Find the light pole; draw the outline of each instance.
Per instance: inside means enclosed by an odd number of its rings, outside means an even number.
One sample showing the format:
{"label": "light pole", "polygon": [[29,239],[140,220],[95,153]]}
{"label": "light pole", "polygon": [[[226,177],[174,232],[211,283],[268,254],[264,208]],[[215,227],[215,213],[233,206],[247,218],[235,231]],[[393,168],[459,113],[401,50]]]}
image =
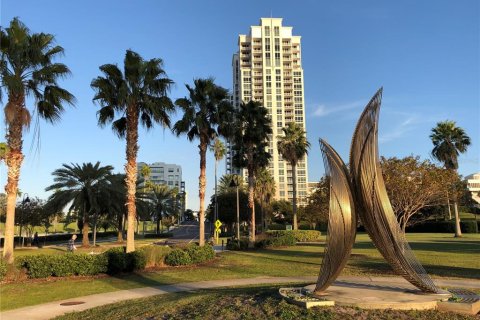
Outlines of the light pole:
{"label": "light pole", "polygon": [[237,206],[236,233],[238,244],[240,247],[240,226],[239,207],[239,185],[235,180],[233,177],[230,184],[230,187],[236,187],[237,201]]}

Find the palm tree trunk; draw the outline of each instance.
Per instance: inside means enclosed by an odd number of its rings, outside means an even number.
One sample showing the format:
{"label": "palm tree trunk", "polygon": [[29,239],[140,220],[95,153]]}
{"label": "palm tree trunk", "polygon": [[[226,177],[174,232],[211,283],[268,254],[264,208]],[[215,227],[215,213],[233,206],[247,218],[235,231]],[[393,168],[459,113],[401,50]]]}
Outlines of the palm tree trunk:
{"label": "palm tree trunk", "polygon": [[136,193],[137,166],[136,159],[138,148],[138,111],[135,104],[128,105],[127,112],[126,157],[127,162],[125,166],[126,176],[125,180],[127,189],[126,204],[128,216],[127,227],[127,238],[126,253],[135,251],[134,236],[136,216],[136,207],[135,203]]}
{"label": "palm tree trunk", "polygon": [[206,184],[206,159],[207,143],[205,138],[201,135],[199,148],[200,160],[200,165],[199,188],[199,198],[200,202],[199,215],[199,246],[204,246],[205,240],[205,228],[204,219],[205,221],[204,203]]}
{"label": "palm tree trunk", "polygon": [[454,200],[454,204],[455,222],[455,237],[462,237],[462,235],[460,223],[460,219],[459,215],[457,201],[455,196]]}
{"label": "palm tree trunk", "polygon": [[89,247],[90,245],[88,236],[89,228],[88,213],[84,212],[83,220],[82,235],[82,247]]}
{"label": "palm tree trunk", "polygon": [[292,163],[291,165],[292,169],[292,173],[293,191],[293,197],[292,201],[293,205],[293,228],[294,230],[298,230],[297,217],[297,204],[296,200],[297,196],[296,183],[296,164]]}
{"label": "palm tree trunk", "polygon": [[255,234],[255,228],[256,230],[255,221],[255,215],[254,194],[254,170],[251,164],[248,169],[248,186],[249,190],[248,199],[248,207],[250,208],[251,212],[250,232],[249,233],[249,245],[252,246],[254,245],[256,239]]}
{"label": "palm tree trunk", "polygon": [[22,153],[22,129],[23,129],[21,116],[23,113],[21,112],[24,107],[24,95],[11,96],[8,103],[12,103],[15,107],[15,118],[8,126],[8,131],[6,138],[9,149],[9,151],[6,155],[5,160],[8,170],[7,175],[8,177],[5,189],[7,196],[6,210],[5,233],[3,256],[7,263],[12,264],[14,261],[14,239],[15,217],[16,200],[17,196],[18,184],[20,174],[20,170],[24,157]]}
{"label": "palm tree trunk", "polygon": [[159,214],[157,215],[156,224],[156,233],[157,235],[160,234],[160,225],[161,215]]}
{"label": "palm tree trunk", "polygon": [[117,223],[118,228],[117,241],[118,242],[120,243],[123,242],[123,214],[121,215],[119,215],[117,219],[118,220]]}

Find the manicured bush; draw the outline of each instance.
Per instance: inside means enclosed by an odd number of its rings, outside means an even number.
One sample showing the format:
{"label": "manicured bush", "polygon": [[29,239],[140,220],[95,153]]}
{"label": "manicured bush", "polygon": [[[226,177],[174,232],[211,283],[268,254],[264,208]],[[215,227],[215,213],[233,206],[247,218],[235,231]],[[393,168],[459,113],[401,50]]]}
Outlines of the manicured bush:
{"label": "manicured bush", "polygon": [[172,251],[171,247],[165,246],[153,245],[149,245],[141,248],[138,250],[144,252],[146,260],[146,267],[158,267],[165,266],[165,258],[168,253]]}
{"label": "manicured bush", "polygon": [[286,230],[286,226],[282,224],[277,224],[271,223],[273,224],[268,225],[268,229],[271,230]]}
{"label": "manicured bush", "polygon": [[169,253],[167,254],[165,258],[165,262],[167,265],[174,266],[187,265],[192,263],[192,261],[190,255],[185,251],[181,249],[174,249]]}
{"label": "manicured bush", "polygon": [[107,256],[103,254],[96,255],[67,253],[68,254],[54,255],[37,255],[21,257],[18,262],[19,266],[25,268],[29,277],[32,278],[43,278],[51,276],[61,277],[61,276],[84,275],[94,275],[107,272],[108,263]]}
{"label": "manicured bush", "polygon": [[293,233],[287,233],[277,236],[267,239],[269,242],[267,246],[275,247],[282,246],[292,246],[296,244],[296,239]]}
{"label": "manicured bush", "polygon": [[463,233],[478,233],[479,229],[478,228],[477,221],[461,221],[461,229]]}
{"label": "manicured bush", "polygon": [[[426,233],[455,233],[455,223],[454,219],[449,221],[430,221],[410,227],[407,227],[407,232]],[[479,228],[477,222],[473,221],[461,221],[460,226],[463,233],[478,233]]]}
{"label": "manicured bush", "polygon": [[115,274],[124,271],[127,267],[126,255],[124,247],[116,247],[106,251],[104,254],[107,256],[108,265],[107,272],[109,274]]}
{"label": "manicured bush", "polygon": [[7,264],[5,260],[1,258],[0,259],[0,281],[2,281],[7,273]]}
{"label": "manicured bush", "polygon": [[227,240],[226,249],[229,250],[236,251],[240,250],[244,250],[248,249],[249,241],[248,239],[242,239],[239,241],[235,239],[229,239]]}
{"label": "manicured bush", "polygon": [[185,251],[188,253],[193,264],[201,263],[212,259],[215,257],[215,252],[212,246],[207,244],[202,247],[201,247],[196,244],[194,244],[187,247]]}
{"label": "manicured bush", "polygon": [[314,230],[277,230],[273,231],[267,231],[267,235],[270,237],[277,238],[275,237],[280,237],[286,234],[290,234],[294,237],[297,242],[311,242],[318,241],[322,240],[320,231]]}
{"label": "manicured bush", "polygon": [[129,272],[134,271],[141,270],[145,269],[147,260],[146,261],[146,256],[144,252],[139,250],[135,250],[137,251],[126,253],[125,261],[126,261],[125,269],[123,271]]}
{"label": "manicured bush", "polygon": [[158,234],[154,233],[148,233],[144,235],[144,238],[147,239],[154,238],[152,239],[157,239],[168,238],[173,237],[173,233],[167,232],[166,233],[162,233]]}
{"label": "manicured bush", "polygon": [[18,265],[21,267],[26,269],[28,277],[33,278],[44,278],[48,277],[52,275],[52,267],[49,261],[52,257],[52,255],[38,254],[40,255],[25,256],[18,259]]}

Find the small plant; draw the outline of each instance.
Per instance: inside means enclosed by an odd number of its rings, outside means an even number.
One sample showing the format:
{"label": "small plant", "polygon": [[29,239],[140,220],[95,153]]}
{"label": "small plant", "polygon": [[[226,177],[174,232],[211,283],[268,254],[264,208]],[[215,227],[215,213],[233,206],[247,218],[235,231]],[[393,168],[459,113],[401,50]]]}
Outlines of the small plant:
{"label": "small plant", "polygon": [[7,273],[7,265],[6,261],[2,258],[0,258],[0,281],[2,281],[6,275]]}
{"label": "small plant", "polygon": [[192,260],[189,254],[185,251],[181,249],[173,249],[165,258],[165,263],[168,265],[173,266],[188,265],[192,263]]}

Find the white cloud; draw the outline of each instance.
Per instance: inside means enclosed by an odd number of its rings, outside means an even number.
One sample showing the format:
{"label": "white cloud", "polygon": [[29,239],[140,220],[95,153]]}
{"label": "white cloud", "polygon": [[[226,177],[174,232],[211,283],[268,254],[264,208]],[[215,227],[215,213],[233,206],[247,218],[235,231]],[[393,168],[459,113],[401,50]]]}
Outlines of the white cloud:
{"label": "white cloud", "polygon": [[354,101],[349,103],[337,105],[327,106],[324,104],[322,104],[316,107],[314,113],[313,111],[313,116],[320,117],[328,116],[328,115],[347,111],[352,109],[359,108],[365,104],[365,100],[357,100],[359,101]]}

